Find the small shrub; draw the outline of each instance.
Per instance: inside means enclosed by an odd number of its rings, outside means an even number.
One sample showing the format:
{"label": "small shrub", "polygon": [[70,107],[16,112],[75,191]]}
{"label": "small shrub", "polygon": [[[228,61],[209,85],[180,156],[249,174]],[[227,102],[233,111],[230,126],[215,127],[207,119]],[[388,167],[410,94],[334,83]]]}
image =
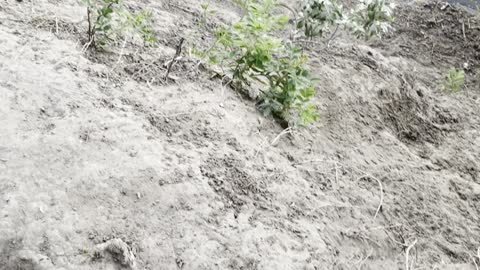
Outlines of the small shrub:
{"label": "small shrub", "polygon": [[137,14],[133,15],[126,13],[126,15],[129,20],[130,24],[135,31],[140,34],[143,41],[145,45],[150,44],[156,42],[156,38],[152,28],[153,22],[153,15],[151,11],[147,10],[140,10]]}
{"label": "small shrub", "polygon": [[297,24],[297,29],[303,29],[305,36],[309,37],[322,36],[325,32],[329,30],[331,26],[335,25],[340,24],[344,21],[344,14],[342,5],[339,5],[336,0],[305,0],[301,3],[299,16]]}
{"label": "small shrub", "polygon": [[446,80],[443,85],[443,89],[446,91],[451,92],[456,92],[460,91],[463,87],[465,82],[464,79],[464,71],[462,70],[458,70],[453,67],[451,68],[450,68],[447,77],[446,75]]}
{"label": "small shrub", "polygon": [[352,13],[349,20],[349,26],[354,35],[368,39],[374,36],[381,36],[389,31],[391,27],[391,23],[393,22],[393,13],[394,5],[392,4],[387,5],[385,0],[361,0]]}
{"label": "small shrub", "polygon": [[209,49],[199,55],[208,58],[210,63],[215,64],[227,69],[236,83],[243,87],[248,87],[256,83],[261,86],[258,107],[266,115],[273,115],[283,118],[291,125],[305,125],[317,119],[315,107],[311,102],[314,95],[314,83],[305,67],[307,56],[297,47],[287,40],[275,37],[276,32],[283,29],[288,21],[288,17],[281,15],[275,15],[271,12],[277,4],[277,0],[260,0],[258,1],[244,1],[243,6],[245,13],[239,21],[229,26],[217,28],[215,32],[215,40]]}
{"label": "small shrub", "polygon": [[303,0],[300,9],[299,17],[297,25],[297,29],[303,29],[305,36],[310,37],[321,36],[333,26],[343,26],[357,37],[365,37],[367,40],[373,36],[380,36],[388,32],[393,19],[393,5],[386,4],[385,0],[360,0],[353,10],[346,12],[342,5],[338,4],[337,0]]}
{"label": "small shrub", "polygon": [[142,10],[135,14],[130,13],[121,0],[81,0],[87,5],[87,17],[88,27],[87,31],[88,39],[88,46],[97,47],[102,48],[110,44],[126,34],[132,33],[139,35],[145,43],[151,43],[155,42],[155,39],[151,25],[152,25],[152,13],[148,11]]}

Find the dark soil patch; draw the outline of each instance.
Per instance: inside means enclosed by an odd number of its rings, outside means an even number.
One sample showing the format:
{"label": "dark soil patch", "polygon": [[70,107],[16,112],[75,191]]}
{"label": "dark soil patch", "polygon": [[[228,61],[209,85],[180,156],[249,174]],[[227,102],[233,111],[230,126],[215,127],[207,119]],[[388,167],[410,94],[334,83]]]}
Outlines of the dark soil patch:
{"label": "dark soil patch", "polygon": [[216,192],[222,197],[227,208],[234,208],[236,215],[239,213],[242,206],[252,199],[260,206],[269,200],[269,193],[266,191],[265,184],[261,179],[256,178],[248,173],[242,161],[231,155],[227,155],[221,158],[212,157],[208,159],[204,165],[200,168],[202,175],[210,179],[209,184],[213,189]]}
{"label": "dark soil patch", "polygon": [[399,6],[396,10],[394,28],[395,30],[386,37],[386,42],[379,46],[388,46],[389,50],[396,47],[393,51],[394,54],[415,59],[425,65],[434,65],[443,67],[446,69],[450,67],[463,68],[467,74],[466,79],[467,87],[479,90],[480,75],[480,17],[468,11],[460,6],[452,5],[447,5],[442,1],[433,1],[422,5],[412,4]]}
{"label": "dark soil patch", "polygon": [[30,22],[34,27],[40,29],[45,30],[51,32],[57,36],[57,38],[64,40],[71,39],[76,39],[81,38],[81,32],[77,26],[73,23],[72,23],[60,18],[38,17],[34,17]]}
{"label": "dark soil patch", "polygon": [[420,90],[415,89],[414,76],[399,76],[402,83],[401,87],[398,92],[394,92],[387,90],[383,90],[379,92],[379,96],[383,102],[381,109],[381,114],[385,122],[390,125],[399,139],[405,142],[410,142],[419,143],[428,142],[434,144],[442,143],[442,139],[446,132],[450,132],[456,130],[459,122],[458,116],[452,115],[437,105],[429,97],[425,96]]}

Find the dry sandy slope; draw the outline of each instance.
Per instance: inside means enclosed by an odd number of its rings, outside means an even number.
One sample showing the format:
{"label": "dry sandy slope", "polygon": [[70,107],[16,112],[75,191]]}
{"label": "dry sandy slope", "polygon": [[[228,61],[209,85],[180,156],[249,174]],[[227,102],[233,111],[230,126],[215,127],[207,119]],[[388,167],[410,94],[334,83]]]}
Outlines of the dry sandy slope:
{"label": "dry sandy slope", "polygon": [[[416,32],[401,31],[389,42],[371,47],[340,38],[330,49],[319,47],[310,49],[311,67],[320,80],[317,98],[322,117],[313,127],[281,138],[278,144],[270,144],[282,129],[270,119],[263,118],[254,108],[253,102],[226,88],[186,60],[179,64],[173,74],[180,79],[167,84],[154,81],[150,84],[143,82],[163,74],[161,63],[171,57],[180,31],[191,28],[200,3],[196,1],[146,1],[140,5],[154,9],[160,40],[159,48],[140,50],[134,46],[127,46],[121,59],[116,53],[82,54],[78,33],[86,26],[80,23],[85,9],[73,1],[24,1],[2,0],[0,7],[0,216],[0,269],[380,269],[405,269],[405,246],[417,241],[409,253],[416,269],[476,269],[472,259],[480,245],[480,91],[478,84],[468,84],[469,90],[455,95],[440,92],[439,83],[449,65],[469,61],[478,69],[478,59],[462,59],[455,55],[425,55]],[[98,245],[111,239],[121,239],[135,257],[134,263],[122,262],[123,255],[97,254]],[[218,18],[229,19],[236,13],[230,4],[215,1]],[[377,180],[381,181],[384,197],[381,210],[374,219],[381,195]],[[405,30],[408,19],[399,17],[397,28]],[[425,17],[433,13],[420,7],[414,9]],[[463,55],[472,56],[471,47],[466,46]],[[467,78],[477,82],[474,68]],[[138,71],[146,63],[150,64],[146,71]],[[428,57],[439,61],[428,64]]]}

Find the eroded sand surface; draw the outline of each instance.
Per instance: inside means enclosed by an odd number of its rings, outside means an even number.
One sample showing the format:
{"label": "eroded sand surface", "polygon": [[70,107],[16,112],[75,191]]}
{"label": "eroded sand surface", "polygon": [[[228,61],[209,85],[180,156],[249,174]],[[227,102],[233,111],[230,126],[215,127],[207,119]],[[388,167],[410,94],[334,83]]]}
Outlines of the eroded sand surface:
{"label": "eroded sand surface", "polygon": [[[141,48],[130,44],[107,53],[82,52],[85,8],[74,0],[0,1],[0,269],[332,269],[405,269],[407,247],[415,243],[409,251],[412,269],[476,269],[474,261],[480,266],[477,250],[480,246],[480,19],[453,7],[441,11],[441,3],[399,3],[394,32],[384,40],[366,44],[342,36],[330,46],[308,46],[311,71],[320,78],[316,99],[322,117],[312,127],[275,139],[283,127],[256,111],[254,102],[226,87],[185,56],[171,71],[176,81],[162,82],[163,64],[171,58],[181,34],[193,27],[201,2],[193,0],[127,2],[132,6],[148,7],[154,11],[159,48]],[[468,62],[465,91],[452,94],[441,91],[441,82],[449,67],[461,67]],[[232,20],[237,15],[235,7],[227,1],[212,1],[216,21]]]}

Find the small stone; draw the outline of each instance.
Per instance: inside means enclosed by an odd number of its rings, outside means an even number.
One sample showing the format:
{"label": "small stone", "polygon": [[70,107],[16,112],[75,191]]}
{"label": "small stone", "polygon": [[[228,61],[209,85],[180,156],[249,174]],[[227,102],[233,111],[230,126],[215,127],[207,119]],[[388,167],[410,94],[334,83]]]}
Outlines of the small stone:
{"label": "small stone", "polygon": [[186,264],[185,263],[181,258],[177,258],[176,261],[176,263],[179,268],[184,268],[182,267]]}

